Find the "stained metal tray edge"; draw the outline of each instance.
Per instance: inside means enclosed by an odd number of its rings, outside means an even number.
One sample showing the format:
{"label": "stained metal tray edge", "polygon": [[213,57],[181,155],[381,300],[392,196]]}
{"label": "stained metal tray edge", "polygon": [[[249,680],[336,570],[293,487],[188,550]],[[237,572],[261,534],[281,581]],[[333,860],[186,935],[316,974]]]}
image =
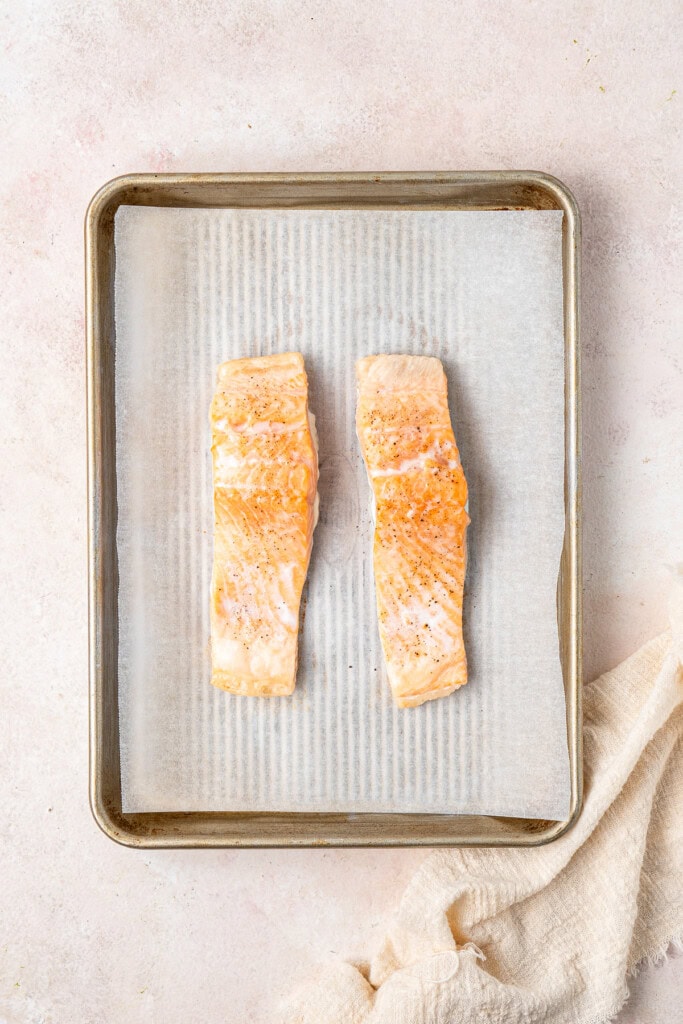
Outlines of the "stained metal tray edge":
{"label": "stained metal tray edge", "polygon": [[[583,793],[581,662],[582,621],[579,300],[580,215],[573,193],[556,177],[535,171],[475,171],[467,172],[430,172],[275,174],[132,174],[109,180],[89,203],[85,221],[88,478],[90,805],[95,821],[106,835],[118,843],[135,848],[174,847],[390,846],[395,845],[454,846],[539,846],[553,841],[570,830],[581,812]],[[115,211],[122,204],[167,206],[376,207],[484,209],[562,209],[565,361],[565,494],[566,528],[558,585],[558,614],[561,610],[560,639],[566,698],[571,791],[569,815],[564,822],[468,815],[196,813],[123,814],[121,808],[116,671],[116,467],[106,453],[114,451],[113,387],[114,337],[113,304],[114,270],[113,227]]]}

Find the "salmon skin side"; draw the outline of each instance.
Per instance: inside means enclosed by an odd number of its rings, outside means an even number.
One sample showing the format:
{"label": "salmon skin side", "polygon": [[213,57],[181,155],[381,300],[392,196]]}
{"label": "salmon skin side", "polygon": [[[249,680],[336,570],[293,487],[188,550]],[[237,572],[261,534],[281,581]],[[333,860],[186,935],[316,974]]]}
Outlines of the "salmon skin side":
{"label": "salmon skin side", "polygon": [[252,696],[279,696],[292,694],[296,682],[299,610],[310,557],[317,512],[318,465],[314,422],[308,411],[308,382],[301,353],[284,354],[224,362],[218,369],[218,382],[211,406],[214,514],[214,548],[210,611],[211,628],[212,684],[231,693]]}
{"label": "salmon skin side", "polygon": [[374,499],[375,511],[373,558],[380,637],[394,700],[399,707],[410,707],[447,695],[467,682],[467,664],[462,631],[463,594],[466,566],[467,486],[450,420],[445,372],[439,359],[424,356],[382,355],[365,357],[357,363],[358,396],[357,431]]}

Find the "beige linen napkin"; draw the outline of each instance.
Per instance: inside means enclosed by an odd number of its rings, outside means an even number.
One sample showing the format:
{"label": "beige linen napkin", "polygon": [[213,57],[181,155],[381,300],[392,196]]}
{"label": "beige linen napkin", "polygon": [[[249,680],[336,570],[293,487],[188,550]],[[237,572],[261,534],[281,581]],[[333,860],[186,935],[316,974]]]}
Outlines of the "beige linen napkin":
{"label": "beige linen napkin", "polygon": [[628,996],[626,977],[644,958],[655,959],[683,940],[683,580],[680,569],[671,602],[672,631],[648,643],[631,658],[584,689],[585,799],[582,814],[572,830],[554,843],[534,850],[448,850],[431,853],[405,892],[396,918],[368,972],[346,963],[328,967],[287,1005],[284,1019],[292,1024],[500,1024],[544,1023],[599,1024],[616,1014]]}

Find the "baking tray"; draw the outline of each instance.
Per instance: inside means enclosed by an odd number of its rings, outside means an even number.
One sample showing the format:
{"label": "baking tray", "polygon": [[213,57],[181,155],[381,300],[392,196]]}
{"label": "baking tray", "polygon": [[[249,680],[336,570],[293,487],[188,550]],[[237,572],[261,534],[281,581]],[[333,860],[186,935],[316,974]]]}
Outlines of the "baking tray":
{"label": "baking tray", "polygon": [[[95,820],[110,838],[133,847],[455,845],[533,846],[549,842],[567,830],[579,815],[582,793],[581,689],[580,435],[578,327],[578,275],[580,226],[578,210],[570,191],[555,178],[536,172],[462,172],[456,173],[324,174],[224,174],[130,175],[110,181],[93,197],[86,216],[86,297],[87,305],[90,675],[90,799]],[[565,361],[565,534],[557,592],[560,653],[566,697],[571,796],[569,816],[563,822],[489,816],[391,813],[123,813],[121,795],[117,664],[118,658],[116,519],[117,501],[115,430],[114,217],[120,205],[209,208],[342,209],[562,210],[563,214],[563,273]]]}

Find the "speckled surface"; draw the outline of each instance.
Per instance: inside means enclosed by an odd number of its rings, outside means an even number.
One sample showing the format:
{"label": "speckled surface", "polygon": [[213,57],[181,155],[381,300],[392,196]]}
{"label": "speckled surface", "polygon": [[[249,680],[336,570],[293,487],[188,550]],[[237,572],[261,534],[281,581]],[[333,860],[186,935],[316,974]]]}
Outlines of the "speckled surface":
{"label": "speckled surface", "polygon": [[[85,461],[82,258],[82,218],[88,199],[103,181],[120,172],[150,170],[229,170],[535,168],[557,174],[575,191],[584,215],[585,619],[587,676],[611,666],[665,625],[665,563],[681,559],[681,349],[675,333],[681,286],[676,271],[680,205],[675,187],[682,95],[675,37],[676,2],[521,2],[486,6],[442,2],[214,3],[21,1],[0,12],[0,120],[3,142],[0,255],[2,330],[0,501],[3,584],[0,589],[2,689],[0,745],[12,768],[0,780],[4,795],[0,829],[0,1021],[15,1024],[93,1024],[101,1022],[271,1022],[278,998],[322,957],[367,958],[397,897],[424,853],[418,851],[134,852],[116,847],[96,830],[87,807]],[[640,976],[621,1024],[675,1023],[683,987],[682,960]]]}

